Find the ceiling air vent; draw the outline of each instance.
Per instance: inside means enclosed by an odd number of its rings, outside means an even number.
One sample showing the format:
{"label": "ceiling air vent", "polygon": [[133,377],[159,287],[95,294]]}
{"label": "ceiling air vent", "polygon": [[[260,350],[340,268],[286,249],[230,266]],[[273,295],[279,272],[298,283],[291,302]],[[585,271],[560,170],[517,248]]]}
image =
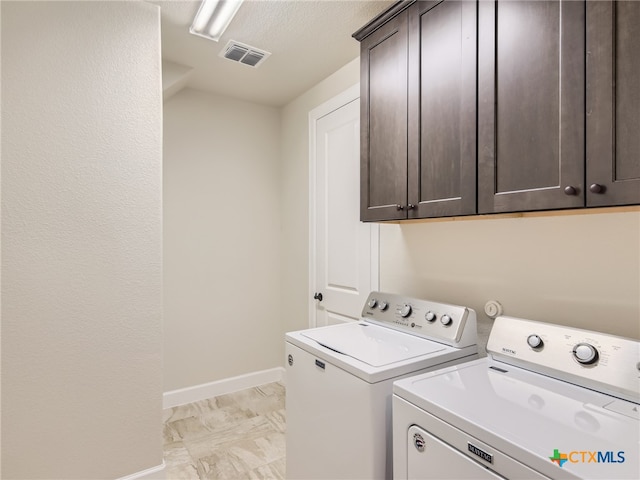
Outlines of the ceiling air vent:
{"label": "ceiling air vent", "polygon": [[265,61],[270,55],[270,53],[242,43],[232,40],[230,40],[218,56],[253,67],[257,67]]}

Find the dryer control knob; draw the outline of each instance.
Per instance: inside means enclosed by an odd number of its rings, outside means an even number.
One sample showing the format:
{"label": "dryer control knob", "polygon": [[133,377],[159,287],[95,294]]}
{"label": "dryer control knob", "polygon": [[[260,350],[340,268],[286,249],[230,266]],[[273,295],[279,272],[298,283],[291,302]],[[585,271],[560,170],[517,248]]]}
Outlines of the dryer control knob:
{"label": "dryer control knob", "polygon": [[375,308],[375,307],[377,304],[377,300],[375,298],[371,298],[368,303],[369,308]]}
{"label": "dryer control knob", "polygon": [[580,343],[575,345],[573,349],[573,354],[575,358],[579,363],[584,364],[592,364],[597,361],[598,357],[598,352],[596,348],[592,345],[587,343]]}
{"label": "dryer control knob", "polygon": [[388,307],[388,303],[384,301],[380,301],[378,305],[378,309],[381,311],[385,311]]}
{"label": "dryer control knob", "polygon": [[527,341],[528,345],[532,348],[537,349],[539,349],[543,347],[544,343],[540,336],[538,335],[533,334],[528,336]]}
{"label": "dryer control knob", "polygon": [[441,318],[441,323],[446,326],[451,324],[452,322],[452,318],[448,315],[443,315]]}
{"label": "dryer control knob", "polygon": [[412,312],[412,308],[410,305],[406,304],[402,306],[399,312],[401,316],[401,317],[405,318],[409,316]]}

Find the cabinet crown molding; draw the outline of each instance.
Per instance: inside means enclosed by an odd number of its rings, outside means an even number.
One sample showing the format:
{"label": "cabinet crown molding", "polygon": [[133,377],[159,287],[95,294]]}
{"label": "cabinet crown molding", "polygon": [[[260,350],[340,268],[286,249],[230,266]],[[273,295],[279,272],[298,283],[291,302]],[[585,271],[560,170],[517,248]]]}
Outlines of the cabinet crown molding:
{"label": "cabinet crown molding", "polygon": [[353,38],[360,42],[384,24],[416,2],[418,0],[399,0],[388,9],[384,11],[354,33],[352,35]]}

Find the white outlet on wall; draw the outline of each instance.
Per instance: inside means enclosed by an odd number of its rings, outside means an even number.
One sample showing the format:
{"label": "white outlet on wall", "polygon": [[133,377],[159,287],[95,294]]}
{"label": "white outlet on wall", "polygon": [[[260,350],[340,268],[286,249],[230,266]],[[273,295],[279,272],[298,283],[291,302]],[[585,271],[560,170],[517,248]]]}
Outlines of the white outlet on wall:
{"label": "white outlet on wall", "polygon": [[484,310],[487,316],[494,319],[499,316],[503,314],[503,308],[501,304],[496,300],[490,300],[485,303]]}

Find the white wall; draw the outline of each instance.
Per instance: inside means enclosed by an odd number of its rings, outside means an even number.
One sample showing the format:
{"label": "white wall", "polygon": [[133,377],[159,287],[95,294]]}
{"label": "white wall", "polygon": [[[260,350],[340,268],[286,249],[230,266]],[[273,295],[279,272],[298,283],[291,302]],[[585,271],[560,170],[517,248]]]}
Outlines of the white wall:
{"label": "white wall", "polygon": [[172,391],[284,365],[284,332],[308,327],[308,115],[311,110],[359,81],[359,61],[355,60],[283,108],[277,109],[186,89],[166,101],[164,111],[164,229],[165,391]]}
{"label": "white wall", "polygon": [[162,463],[161,198],[161,125],[160,40],[158,7],[141,2],[2,2],[2,478],[116,478],[158,466]]}
{"label": "white wall", "polygon": [[381,230],[381,289],[393,292],[405,292],[411,295],[432,297],[440,301],[468,305],[476,310],[482,327],[490,327],[491,321],[482,311],[487,300],[494,299],[501,302],[507,315],[561,324],[640,339],[640,213],[636,212],[573,214],[520,218],[478,217],[474,219],[410,224],[382,225]]}
{"label": "white wall", "polygon": [[[2,228],[1,214],[0,216],[0,477],[1,479],[2,465],[2,414],[1,416],[2,408],[2,350],[2,327],[1,329],[2,321],[2,297],[1,293],[2,289]],[[1,167],[0,170],[0,199],[2,195],[2,187]],[[1,52],[0,55],[0,81],[2,77],[2,69]],[[0,28],[1,30],[2,18],[2,8],[0,3]],[[0,53],[2,50],[2,36],[0,32]],[[0,113],[0,132],[2,132],[2,116]],[[1,138],[0,141],[0,168],[2,159],[1,150]],[[2,98],[1,87],[0,90],[0,107],[2,104]]]}
{"label": "white wall", "polygon": [[169,391],[281,366],[281,334],[280,278],[281,248],[280,244],[281,220],[279,209],[279,113],[276,109],[186,89],[168,99],[164,109],[164,282],[165,340],[164,389]]}
{"label": "white wall", "polygon": [[[2,297],[1,293],[2,289],[2,227],[1,214],[0,217],[0,479],[2,476],[2,414],[1,416],[2,408],[2,346],[2,301]],[[2,160],[1,149],[1,138],[0,140],[0,200],[2,197],[2,187],[1,164]],[[2,77],[2,69],[1,52],[0,55],[0,81]],[[0,3],[0,30],[2,23],[2,8]],[[0,53],[2,50],[2,40],[1,29],[0,32]],[[0,132],[2,132],[2,116],[0,113]],[[2,98],[1,87],[0,90],[0,107],[2,104]]]}

